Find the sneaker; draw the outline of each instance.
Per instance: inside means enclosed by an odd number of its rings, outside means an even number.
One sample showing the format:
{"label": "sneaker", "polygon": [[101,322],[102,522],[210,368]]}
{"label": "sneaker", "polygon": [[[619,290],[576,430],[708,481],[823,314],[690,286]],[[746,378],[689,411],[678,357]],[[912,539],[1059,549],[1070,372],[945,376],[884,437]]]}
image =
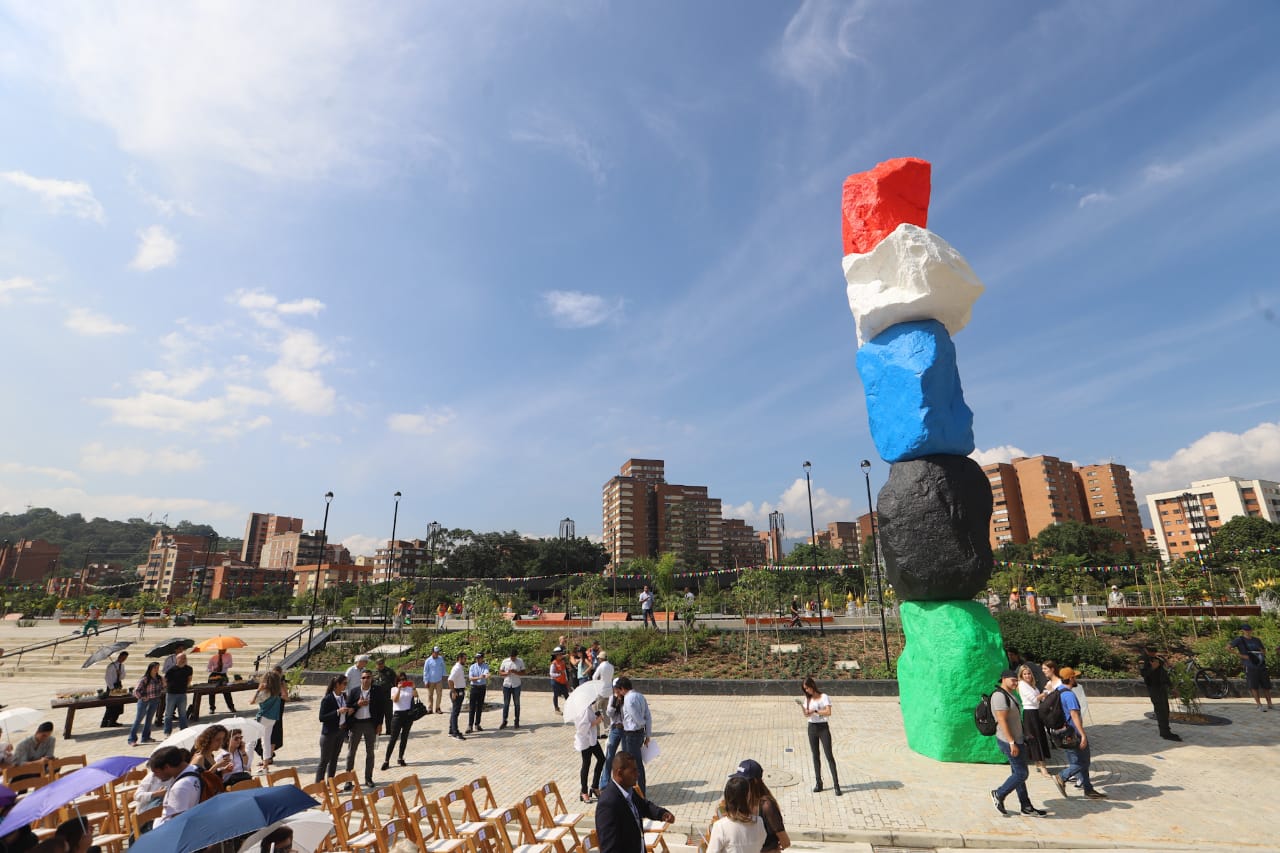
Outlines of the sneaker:
{"label": "sneaker", "polygon": [[1008,813],[996,790],[991,790],[990,793],[991,800],[997,811],[1002,815],[1007,815]]}
{"label": "sneaker", "polygon": [[1041,816],[1039,817],[1047,816],[1047,811],[1036,808],[1032,805],[1022,806],[1020,810],[1021,814],[1028,816]]}
{"label": "sneaker", "polygon": [[1061,794],[1065,798],[1068,796],[1065,782],[1060,775],[1054,774],[1053,779]]}
{"label": "sneaker", "polygon": [[1085,791],[1085,797],[1089,799],[1106,799],[1108,795],[1095,789],[1090,789]]}

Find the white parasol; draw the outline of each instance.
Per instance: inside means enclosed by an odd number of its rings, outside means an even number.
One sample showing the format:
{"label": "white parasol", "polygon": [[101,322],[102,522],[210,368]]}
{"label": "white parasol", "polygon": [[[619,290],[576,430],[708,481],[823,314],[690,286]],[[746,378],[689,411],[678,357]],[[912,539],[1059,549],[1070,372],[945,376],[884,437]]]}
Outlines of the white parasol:
{"label": "white parasol", "polygon": [[587,681],[577,687],[569,697],[562,704],[564,714],[563,723],[575,724],[587,706],[595,702],[599,698],[600,684],[594,681]]}
{"label": "white parasol", "polygon": [[5,737],[11,739],[11,732],[25,730],[37,725],[44,719],[45,714],[39,710],[23,707],[16,707],[0,711],[0,728],[3,732]]}
{"label": "white parasol", "polygon": [[229,731],[233,729],[240,729],[244,736],[246,750],[250,750],[265,736],[265,729],[262,724],[253,719],[232,717],[220,720],[215,723],[199,724],[174,732],[154,748],[153,752],[166,747],[176,747],[191,750],[200,734],[212,725],[221,725]]}
{"label": "white parasol", "polygon": [[313,853],[334,830],[334,820],[331,815],[315,809],[311,809],[289,816],[278,822],[255,832],[247,838],[239,849],[240,853],[248,853],[259,849],[263,839],[280,827],[287,826],[293,831],[293,849],[305,853]]}

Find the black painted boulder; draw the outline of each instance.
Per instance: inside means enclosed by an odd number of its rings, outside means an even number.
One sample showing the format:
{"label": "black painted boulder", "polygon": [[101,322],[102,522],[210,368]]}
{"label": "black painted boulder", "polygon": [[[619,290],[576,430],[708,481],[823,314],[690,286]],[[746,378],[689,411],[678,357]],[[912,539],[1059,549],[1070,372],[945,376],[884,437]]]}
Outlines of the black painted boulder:
{"label": "black painted boulder", "polygon": [[892,464],[888,481],[878,495],[879,527],[887,574],[899,600],[936,601],[969,599],[987,586],[993,567],[989,537],[992,497],[989,481],[979,465],[967,456],[937,454]]}

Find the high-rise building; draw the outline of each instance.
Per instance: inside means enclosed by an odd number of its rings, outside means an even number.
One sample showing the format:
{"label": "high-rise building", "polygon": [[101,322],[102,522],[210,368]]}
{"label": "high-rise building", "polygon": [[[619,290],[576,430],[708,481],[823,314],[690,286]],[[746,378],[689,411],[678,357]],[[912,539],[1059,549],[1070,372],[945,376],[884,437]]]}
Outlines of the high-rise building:
{"label": "high-rise building", "polygon": [[302,533],[304,522],[300,519],[272,514],[252,513],[247,521],[240,557],[242,562],[256,566],[261,565],[261,552],[268,538],[272,536],[287,533]]}
{"label": "high-rise building", "polygon": [[[322,561],[321,547],[322,531],[309,532],[294,531],[272,535],[268,537],[262,548],[258,566],[262,568],[291,568],[300,564],[318,563]],[[326,543],[323,561],[343,564],[351,563],[351,558],[348,550],[340,544],[330,541]]]}
{"label": "high-rise building", "polygon": [[1072,520],[1085,523],[1087,518],[1081,505],[1080,491],[1073,466],[1053,456],[1041,455],[1029,458],[1023,457],[1014,458],[1011,463],[1017,477],[1028,535],[1033,538],[1046,527]]}
{"label": "high-rise building", "polygon": [[1168,561],[1186,558],[1208,550],[1214,532],[1230,519],[1242,516],[1257,517],[1280,524],[1280,482],[1225,476],[1192,482],[1188,488],[1146,495],[1145,499],[1153,522],[1155,535],[1163,558]]}
{"label": "high-rise building", "polygon": [[993,463],[982,467],[990,482],[993,498],[993,509],[991,521],[991,544],[994,549],[1010,543],[1025,543],[1029,541],[1026,516],[1024,512],[1017,474],[1012,463]]}
{"label": "high-rise building", "polygon": [[721,500],[709,497],[707,487],[661,483],[655,486],[655,496],[658,539],[658,554],[675,553],[689,566],[720,568],[722,561]]}
{"label": "high-rise building", "polygon": [[722,520],[720,527],[723,544],[723,557],[721,562],[723,568],[744,568],[761,565],[765,562],[765,544],[753,527],[741,519],[726,518]]}
{"label": "high-rise building", "polygon": [[1105,463],[1078,467],[1076,473],[1086,515],[1091,524],[1107,527],[1119,533],[1121,538],[1114,543],[1113,550],[1119,552],[1128,549],[1140,554],[1146,546],[1142,523],[1129,472],[1125,466],[1112,463]]}
{"label": "high-rise building", "polygon": [[[392,551],[390,539],[387,545],[377,548],[372,560],[366,563],[373,567],[372,582],[377,583],[404,578],[425,578],[428,574],[427,569],[430,559],[430,549],[428,540],[397,540]],[[387,573],[389,560],[391,564],[391,572]]]}
{"label": "high-rise building", "polygon": [[7,540],[0,544],[0,580],[10,582],[31,582],[43,580],[46,576],[56,571],[61,551],[61,547],[41,539],[24,539],[11,543]]}
{"label": "high-rise building", "polygon": [[[191,594],[195,566],[204,566],[206,559],[213,562],[210,550],[212,543],[210,536],[172,534],[165,530],[157,530],[151,542],[146,563],[138,567],[138,573],[142,578],[142,591],[155,593],[166,600]],[[219,562],[223,555],[217,555]]]}
{"label": "high-rise building", "polygon": [[853,562],[858,562],[860,550],[857,521],[828,522],[826,534],[827,547],[841,552],[845,558]]}

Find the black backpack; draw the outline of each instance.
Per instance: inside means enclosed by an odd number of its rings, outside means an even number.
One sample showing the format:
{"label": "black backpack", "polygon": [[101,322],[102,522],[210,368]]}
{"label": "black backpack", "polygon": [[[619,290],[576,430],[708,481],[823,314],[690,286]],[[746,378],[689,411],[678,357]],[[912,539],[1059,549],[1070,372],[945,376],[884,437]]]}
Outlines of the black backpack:
{"label": "black backpack", "polygon": [[1043,725],[1050,731],[1064,728],[1067,724],[1061,701],[1061,692],[1066,686],[1050,691],[1040,703],[1038,714]]}
{"label": "black backpack", "polygon": [[991,697],[997,692],[1001,692],[1003,688],[998,688],[997,691],[982,696],[973,713],[975,726],[983,736],[994,736],[999,728],[991,706]]}

